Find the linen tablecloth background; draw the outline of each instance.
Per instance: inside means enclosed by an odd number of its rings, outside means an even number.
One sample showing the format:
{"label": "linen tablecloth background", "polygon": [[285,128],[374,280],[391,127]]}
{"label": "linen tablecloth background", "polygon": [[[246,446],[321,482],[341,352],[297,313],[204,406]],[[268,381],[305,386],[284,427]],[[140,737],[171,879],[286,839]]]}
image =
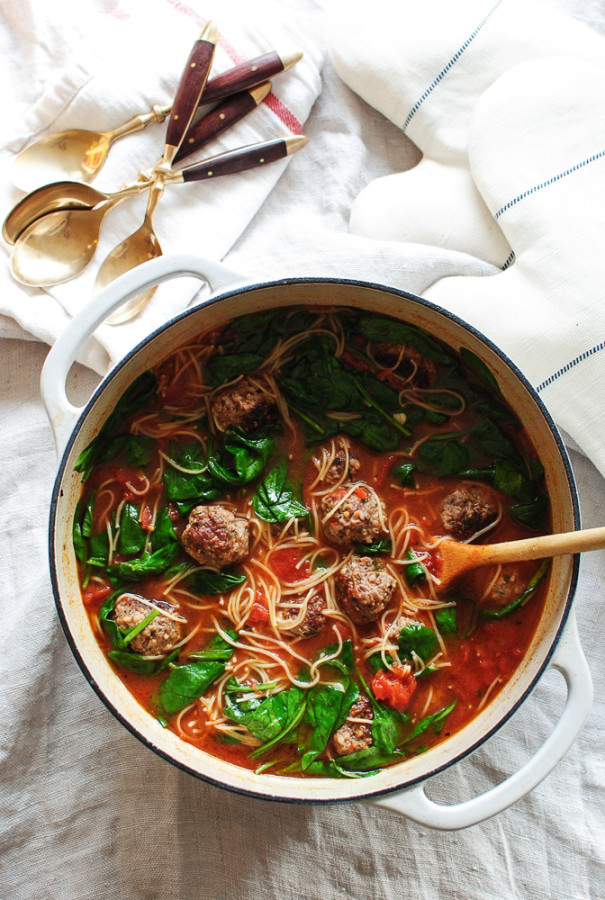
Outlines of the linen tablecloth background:
{"label": "linen tablecloth background", "polygon": [[[605,773],[602,737],[605,724],[603,626],[604,553],[596,552],[584,556],[576,602],[580,633],[595,683],[595,706],[585,729],[566,758],[530,796],[493,820],[460,833],[442,834],[419,827],[389,811],[370,806],[301,807],[246,799],[194,780],[156,757],[118,724],[85,683],[63,637],[54,610],[47,568],[46,528],[48,503],[56,465],[52,436],[38,397],[38,377],[47,347],[29,336],[51,341],[58,321],[44,312],[44,296],[21,292],[2,277],[2,305],[11,314],[0,321],[2,449],[2,626],[0,638],[0,900],[115,898],[119,900],[194,900],[308,900],[340,898],[419,898],[602,900],[605,895],[603,792]],[[288,88],[311,144],[291,160],[278,182],[259,191],[240,215],[241,228],[213,250],[233,268],[259,277],[316,274],[369,278],[423,293],[436,279],[453,273],[471,277],[494,272],[490,263],[428,247],[349,233],[349,218],[376,179],[409,170],[421,155],[401,131],[342,82],[327,54],[330,0],[290,0],[257,8],[266,33],[299,34],[307,54],[298,89]],[[0,63],[3,94],[28,94],[34,107],[60,58],[67,60],[99,19],[148,17],[151,4],[93,0],[44,6],[34,1],[3,5],[3,57]],[[549,734],[564,701],[562,680],[551,672],[509,724],[481,750],[436,781],[432,793],[444,800],[460,800],[486,789],[517,769]],[[585,527],[603,524],[605,485],[593,463],[570,443]],[[605,16],[600,0],[550,0],[543,15],[563,10],[605,34]],[[207,4],[156,0],[190,23],[207,14]],[[97,380],[89,367],[74,372],[73,394],[84,402]],[[110,337],[87,360],[98,369],[122,347]],[[6,126],[17,143],[24,124],[9,115]],[[79,299],[73,287],[59,294],[67,311]],[[224,19],[237,21],[235,0],[223,0]],[[14,67],[28,47],[26,71]],[[35,48],[27,44],[31,33],[39,35]],[[209,252],[201,233],[199,253]]]}

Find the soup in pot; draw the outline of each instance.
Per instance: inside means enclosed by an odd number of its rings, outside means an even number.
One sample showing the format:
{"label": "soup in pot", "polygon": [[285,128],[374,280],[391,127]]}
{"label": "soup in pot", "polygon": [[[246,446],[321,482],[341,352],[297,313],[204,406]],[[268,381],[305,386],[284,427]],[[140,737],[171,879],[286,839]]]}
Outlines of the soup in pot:
{"label": "soup in pot", "polygon": [[440,544],[445,540],[493,542],[526,537],[548,528],[548,502],[538,455],[485,364],[469,351],[456,352],[413,325],[349,308],[289,307],[241,317],[182,346],[132,384],[76,463],[84,484],[72,527],[83,600],[99,644],[124,684],[159,723],[208,753],[256,771],[291,776],[360,777],[427,750],[460,729],[494,699],[524,657],[542,609],[548,562],[482,567],[448,592],[440,590]]}

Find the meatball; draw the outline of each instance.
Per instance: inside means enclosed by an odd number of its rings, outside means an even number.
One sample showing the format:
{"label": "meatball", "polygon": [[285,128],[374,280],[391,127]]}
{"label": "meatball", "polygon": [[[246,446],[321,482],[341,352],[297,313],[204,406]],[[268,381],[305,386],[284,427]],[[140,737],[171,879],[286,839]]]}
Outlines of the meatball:
{"label": "meatball", "polygon": [[160,600],[146,601],[131,594],[124,594],[116,600],[114,607],[113,614],[117,626],[123,631],[128,631],[140,623],[155,609],[162,610],[170,615],[159,614],[132,639],[129,645],[132,650],[145,656],[157,656],[166,654],[178,644],[182,637],[182,624],[185,620],[177,614],[176,608],[168,602]]}
{"label": "meatball", "polygon": [[394,370],[397,374],[421,388],[429,388],[436,379],[437,370],[434,362],[426,357],[419,351],[412,346],[388,343],[378,343],[374,349],[374,357],[376,361]]}
{"label": "meatball", "polygon": [[473,576],[473,583],[480,602],[484,601],[491,605],[500,606],[505,606],[518,599],[528,585],[528,579],[523,574],[519,565],[503,565],[496,581],[494,581],[494,568],[476,570]]}
{"label": "meatball", "polygon": [[245,517],[237,516],[230,510],[220,505],[199,505],[190,512],[188,523],[181,537],[181,542],[186,552],[201,565],[216,569],[233,565],[242,561],[249,553],[250,523]]}
{"label": "meatball", "polygon": [[325,480],[330,483],[338,482],[344,479],[350,480],[356,476],[361,466],[359,459],[354,455],[348,445],[341,441],[336,448],[336,453],[325,475]]}
{"label": "meatball", "polygon": [[355,624],[365,624],[376,620],[391,601],[396,587],[396,582],[380,561],[372,558],[353,555],[341,568],[335,576],[335,589],[336,599],[343,611],[348,614]]}
{"label": "meatball", "polygon": [[[310,598],[307,604],[306,614],[301,623],[292,629],[292,633],[304,638],[318,634],[323,628],[327,621],[324,612],[327,605],[325,600],[321,595],[317,594]],[[293,609],[289,610],[289,618],[294,619],[298,617],[300,608]]]}
{"label": "meatball", "polygon": [[498,515],[498,509],[490,493],[486,489],[476,486],[458,488],[448,495],[443,502],[441,510],[441,521],[446,533],[460,540],[465,540],[495,521]]}
{"label": "meatball", "polygon": [[210,401],[211,413],[217,428],[223,432],[228,426],[239,426],[245,431],[252,431],[262,426],[273,424],[278,420],[278,412],[277,405],[273,397],[267,393],[256,383],[245,377],[235,383],[215,393]]}
{"label": "meatball", "polygon": [[[335,751],[338,756],[348,755],[361,750],[367,749],[373,744],[372,729],[373,710],[370,701],[365,697],[361,697],[351,707],[343,725],[335,731],[332,739]],[[367,721],[354,721],[361,718]]]}
{"label": "meatball", "polygon": [[374,491],[361,481],[356,483],[344,485],[329,492],[321,500],[320,513],[324,532],[327,538],[338,544],[373,543],[385,535],[381,522],[384,506]]}

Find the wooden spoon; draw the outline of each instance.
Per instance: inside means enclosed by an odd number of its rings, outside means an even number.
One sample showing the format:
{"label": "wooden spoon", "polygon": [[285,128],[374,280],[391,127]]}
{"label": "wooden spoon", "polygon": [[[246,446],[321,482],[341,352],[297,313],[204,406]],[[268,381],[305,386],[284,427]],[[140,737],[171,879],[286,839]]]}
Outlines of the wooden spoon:
{"label": "wooden spoon", "polygon": [[444,592],[458,579],[471,570],[487,565],[538,559],[605,548],[605,526],[591,529],[543,536],[495,544],[477,545],[460,543],[452,539],[445,540],[438,546],[443,562],[443,567],[439,579],[438,591]]}

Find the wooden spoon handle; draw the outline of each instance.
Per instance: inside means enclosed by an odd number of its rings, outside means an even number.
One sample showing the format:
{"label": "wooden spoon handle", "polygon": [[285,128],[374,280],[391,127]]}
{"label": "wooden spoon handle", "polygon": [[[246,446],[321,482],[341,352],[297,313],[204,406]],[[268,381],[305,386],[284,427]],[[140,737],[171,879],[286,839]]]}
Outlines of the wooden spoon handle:
{"label": "wooden spoon handle", "polygon": [[307,143],[307,139],[302,136],[297,136],[249,145],[207,159],[198,164],[187,167],[180,171],[178,180],[185,182],[205,180],[224,175],[237,173],[249,169],[265,165],[288,156]]}
{"label": "wooden spoon handle", "polygon": [[263,55],[246,61],[209,80],[204,93],[203,102],[213,102],[235,93],[259,84],[288,69],[302,58],[302,52],[297,52],[287,55],[280,56],[277,52],[272,51]]}
{"label": "wooden spoon handle", "polygon": [[236,123],[259,104],[271,90],[271,83],[266,83],[254,89],[243,91],[228,98],[219,104],[196,123],[190,127],[180,148],[174,159],[174,163],[178,163],[204,145],[207,141],[221,133]]}
{"label": "wooden spoon handle", "polygon": [[210,22],[206,25],[199,38],[194,45],[180,80],[167,127],[166,138],[166,144],[163,161],[167,166],[171,164],[189,127],[207,82],[218,36],[218,31],[214,23]]}
{"label": "wooden spoon handle", "polygon": [[532,538],[489,545],[476,545],[477,557],[481,559],[481,565],[492,563],[502,563],[545,558],[555,556],[605,548],[605,526],[580,531],[549,535]]}

